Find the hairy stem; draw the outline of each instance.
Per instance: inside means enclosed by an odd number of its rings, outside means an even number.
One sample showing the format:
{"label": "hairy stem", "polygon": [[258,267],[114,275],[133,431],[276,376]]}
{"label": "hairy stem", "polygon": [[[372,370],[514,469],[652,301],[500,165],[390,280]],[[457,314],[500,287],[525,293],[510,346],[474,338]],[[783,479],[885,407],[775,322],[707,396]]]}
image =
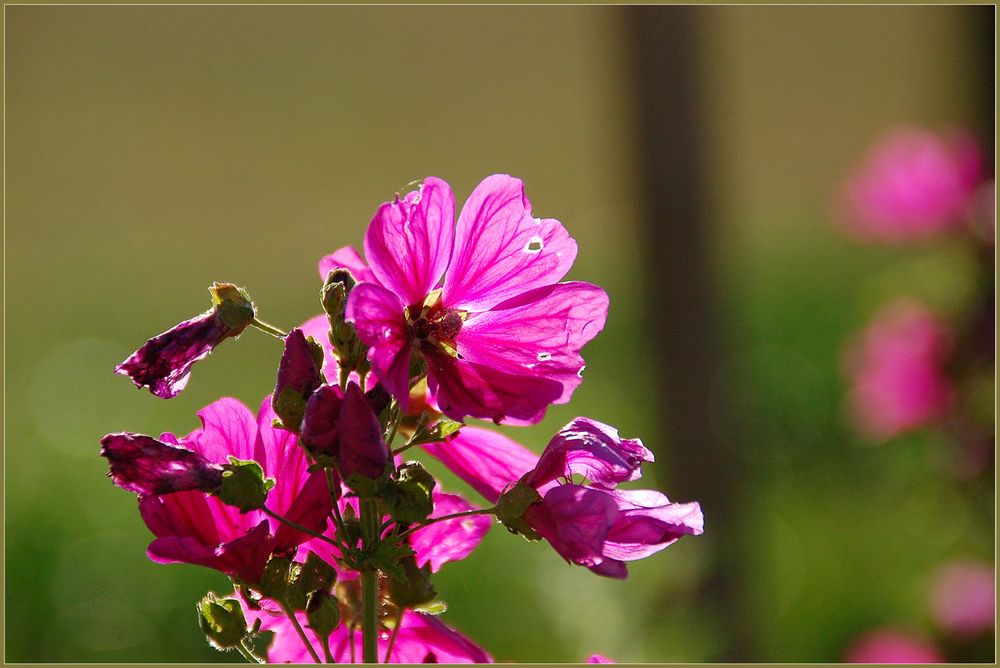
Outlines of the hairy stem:
{"label": "hairy stem", "polygon": [[325,535],[286,518],[265,507],[261,508],[264,513],[277,520],[301,532],[322,540],[332,545],[339,547],[337,542]]}
{"label": "hairy stem", "polygon": [[278,328],[255,317],[250,324],[261,331],[281,339],[285,338],[288,334]]}
{"label": "hairy stem", "polygon": [[251,663],[261,664],[266,662],[252,653],[252,650],[246,645],[246,641],[244,640],[235,646],[235,647],[244,659]]}
{"label": "hairy stem", "polygon": [[288,605],[282,602],[278,602],[281,608],[292,624],[314,662],[318,664],[322,662],[308,638],[294,613]]}
{"label": "hairy stem", "polygon": [[385,656],[383,662],[387,664],[390,663],[391,654],[401,625],[403,616],[406,610],[404,607],[399,607],[395,620],[395,626],[389,640]]}
{"label": "hairy stem", "polygon": [[[377,569],[369,567],[361,572],[363,613],[362,624],[363,646],[363,663],[377,663],[378,613],[377,601],[378,597],[377,587],[378,575]],[[375,499],[365,498],[360,501],[360,516],[362,531],[363,551],[370,556],[375,551],[379,537],[379,519],[377,515],[377,503]]]}
{"label": "hairy stem", "polygon": [[408,529],[400,534],[399,537],[403,538],[415,531],[435,523],[467,516],[480,515],[494,515],[497,511],[497,507],[495,506],[489,508],[479,509],[454,513],[428,519],[412,526]]}

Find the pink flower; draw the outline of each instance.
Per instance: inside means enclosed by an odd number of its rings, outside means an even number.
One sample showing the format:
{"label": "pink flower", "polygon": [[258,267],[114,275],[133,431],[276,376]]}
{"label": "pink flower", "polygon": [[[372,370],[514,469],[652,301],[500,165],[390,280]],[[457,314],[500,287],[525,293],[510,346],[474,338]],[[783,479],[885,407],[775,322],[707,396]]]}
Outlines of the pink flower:
{"label": "pink flower", "polygon": [[932,612],[937,623],[940,627],[958,638],[969,638],[995,628],[996,600],[994,568],[990,565],[973,561],[955,561],[944,566],[937,574],[931,601]]}
{"label": "pink flower", "polygon": [[[407,609],[404,614],[393,648],[389,663],[419,664],[424,663],[492,663],[493,659],[486,651],[433,615]],[[260,618],[262,630],[274,632],[274,637],[267,651],[267,660],[271,663],[312,663],[311,657],[289,620],[265,600],[263,610],[244,609],[250,624]],[[360,662],[362,655],[362,636],[360,631],[351,631],[342,624],[330,635],[330,649],[334,660],[338,663]],[[308,638],[317,652],[321,653],[321,642],[307,625],[305,613],[297,613],[301,624]],[[383,662],[388,648],[391,631],[383,631],[378,637],[378,650],[379,662]]]}
{"label": "pink flower", "polygon": [[[627,578],[626,562],[646,557],[674,543],[682,536],[703,533],[703,518],[699,503],[675,504],[659,492],[648,490],[616,490],[617,483],[639,479],[641,464],[654,458],[638,439],[621,439],[614,428],[587,418],[576,418],[554,436],[540,458],[507,437],[467,426],[446,443],[425,445],[424,449],[491,501],[499,501],[501,508],[520,488],[529,487],[541,496],[514,521],[527,523],[507,527],[528,530],[547,540],[561,557],[607,577]],[[572,482],[582,477],[588,484]]]}
{"label": "pink flower", "polygon": [[345,394],[336,386],[323,385],[314,392],[306,405],[300,437],[303,443],[310,451],[334,457],[337,461],[342,476],[346,479],[356,474],[372,479],[378,478],[383,472],[388,463],[390,455],[388,448],[382,437],[382,431],[375,413],[357,384],[350,381]]}
{"label": "pink flower", "polygon": [[586,662],[588,664],[613,664],[617,662],[604,656],[598,654],[594,654],[589,657]]}
{"label": "pink flower", "polygon": [[369,355],[377,379],[406,407],[409,397],[411,358],[415,351],[426,361],[429,386],[443,412],[457,421],[469,416],[508,422],[531,423],[539,421],[550,403],[565,403],[580,383],[584,364],[579,350],[603,328],[609,303],[605,291],[583,282],[560,283],[576,257],[576,244],[557,220],[534,218],[521,181],[506,175],[494,175],[481,182],[469,197],[454,226],[454,199],[449,185],[429,176],[418,189],[379,207],[363,241],[368,268],[354,251],[342,249],[322,262],[320,267],[345,266],[361,281],[350,293],[345,317],[356,325],[360,340],[371,347]]}
{"label": "pink flower", "polygon": [[902,242],[924,238],[966,225],[973,194],[983,175],[983,156],[972,138],[962,131],[944,137],[918,128],[902,127],[891,131],[878,140],[861,165],[846,181],[840,191],[837,203],[838,218],[847,231],[859,237],[881,242]]}
{"label": "pink flower", "polygon": [[285,345],[278,369],[275,388],[272,394],[272,407],[287,427],[294,431],[299,429],[307,400],[321,384],[320,367],[323,360],[317,360],[304,332],[299,328],[293,328],[285,338]]}
{"label": "pink flower", "polygon": [[115,373],[126,375],[139,387],[147,387],[153,395],[166,399],[173,398],[185,388],[194,364],[211,353],[214,348],[228,338],[238,337],[254,318],[253,305],[245,293],[233,285],[216,283],[210,289],[214,305],[211,309],[192,319],[183,322],[149,340],[125,360],[115,367]]}
{"label": "pink flower", "polygon": [[851,384],[848,400],[850,416],[857,427],[865,436],[874,440],[885,440],[910,430],[922,427],[945,416],[953,403],[955,391],[952,383],[942,370],[951,352],[951,337],[942,324],[923,305],[908,301],[899,301],[883,308],[846,352],[845,365]]}
{"label": "pink flower", "polygon": [[944,658],[935,647],[920,638],[906,632],[887,628],[882,628],[867,633],[853,643],[846,653],[844,662],[851,663],[894,664],[904,663],[913,664],[944,663]]}
{"label": "pink flower", "polygon": [[[280,523],[257,510],[242,513],[213,496],[195,491],[183,491],[166,495],[139,495],[140,512],[147,527],[157,536],[146,552],[152,560],[162,563],[191,563],[213,568],[252,583],[258,581],[267,560],[273,553],[283,553],[307,540],[309,536]],[[198,412],[203,426],[180,440],[168,432],[160,437],[166,443],[189,449],[211,463],[225,464],[230,456],[243,460],[255,460],[276,483],[268,495],[267,508],[293,521],[318,531],[324,530],[331,503],[326,478],[322,472],[307,473],[308,463],[293,434],[271,427],[275,417],[268,397],[262,403],[256,419],[244,405],[233,399],[219,399]]]}

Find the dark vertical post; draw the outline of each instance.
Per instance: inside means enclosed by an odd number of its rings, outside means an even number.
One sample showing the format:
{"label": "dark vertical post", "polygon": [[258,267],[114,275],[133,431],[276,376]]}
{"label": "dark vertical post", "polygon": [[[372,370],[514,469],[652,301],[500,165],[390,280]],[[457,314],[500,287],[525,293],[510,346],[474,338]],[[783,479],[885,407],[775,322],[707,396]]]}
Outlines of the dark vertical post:
{"label": "dark vertical post", "polygon": [[635,6],[627,8],[629,36],[632,42],[640,190],[644,209],[643,240],[648,332],[660,354],[652,363],[658,365],[660,408],[666,423],[666,453],[662,458],[672,494],[678,498],[697,498],[706,515],[706,541],[710,545],[712,565],[701,596],[730,634],[715,661],[753,661],[747,617],[741,613],[740,574],[742,566],[738,510],[739,470],[712,436],[711,421],[721,408],[716,395],[710,402],[710,387],[719,362],[720,334],[705,177],[706,134],[702,82],[706,80],[699,52],[699,34],[706,9],[692,6]]}

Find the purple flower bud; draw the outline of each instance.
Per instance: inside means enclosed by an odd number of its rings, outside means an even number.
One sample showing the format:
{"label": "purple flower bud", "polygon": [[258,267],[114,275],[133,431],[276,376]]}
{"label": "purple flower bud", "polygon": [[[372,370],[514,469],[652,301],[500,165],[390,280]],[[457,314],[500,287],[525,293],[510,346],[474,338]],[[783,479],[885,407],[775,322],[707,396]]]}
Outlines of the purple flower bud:
{"label": "purple flower bud", "polygon": [[341,473],[346,482],[354,473],[370,479],[381,477],[390,458],[389,449],[382,437],[382,430],[377,418],[358,385],[352,382],[348,385],[341,408],[339,418],[340,444],[338,456]]}
{"label": "purple flower bud", "polygon": [[108,459],[110,466],[109,475],[117,486],[134,493],[156,495],[195,490],[207,492],[217,490],[221,485],[223,468],[210,462],[200,455],[182,447],[166,444],[144,435],[129,433],[107,434],[101,441],[101,455]]}
{"label": "purple flower bud", "polygon": [[300,433],[300,440],[305,447],[313,452],[336,456],[339,452],[340,442],[338,424],[344,396],[339,387],[328,385],[322,385],[308,399],[305,410]]}
{"label": "purple flower bud", "polygon": [[181,392],[186,386],[193,364],[205,357],[225,339],[238,336],[255,317],[252,303],[244,292],[234,285],[215,283],[210,289],[214,305],[212,309],[181,323],[151,339],[115,368],[115,373],[128,376],[139,387],[146,387],[156,396],[166,399],[172,398]]}
{"label": "purple flower bud", "polygon": [[285,337],[285,348],[279,365],[275,390],[272,395],[272,407],[287,428],[297,432],[303,419],[307,399],[321,384],[320,369],[323,358],[322,349],[307,340],[301,329],[295,328]]}

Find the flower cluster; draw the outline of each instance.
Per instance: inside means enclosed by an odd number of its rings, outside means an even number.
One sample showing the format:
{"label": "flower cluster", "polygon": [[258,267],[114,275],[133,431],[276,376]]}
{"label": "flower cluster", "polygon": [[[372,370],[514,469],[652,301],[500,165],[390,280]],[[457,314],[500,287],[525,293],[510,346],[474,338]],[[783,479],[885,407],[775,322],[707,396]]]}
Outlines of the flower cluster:
{"label": "flower cluster", "polygon": [[[638,439],[621,438],[615,429],[590,418],[578,417],[556,433],[540,455],[489,428],[464,424],[470,418],[515,425],[538,423],[550,405],[568,402],[583,376],[582,348],[603,329],[609,304],[605,291],[586,282],[562,281],[576,257],[576,244],[559,221],[534,217],[520,180],[495,174],[477,185],[457,217],[451,187],[434,177],[378,208],[364,239],[364,256],[347,246],[320,260],[322,313],[286,333],[262,321],[246,292],[229,284],[214,285],[212,309],[150,340],[115,369],[159,397],[171,398],[183,390],[194,363],[250,326],[279,338],[283,345],[274,387],[255,415],[236,399],[220,399],[198,413],[202,426],[186,436],[114,433],[100,441],[114,484],[138,496],[141,517],[155,537],[147,552],[154,561],[195,563],[226,573],[234,585],[231,595],[208,594],[198,605],[200,625],[213,646],[258,661],[260,633],[274,634],[264,654],[270,662],[484,663],[493,658],[483,649],[440,620],[441,605],[431,577],[447,563],[462,560],[479,545],[494,519],[529,541],[545,540],[561,558],[606,577],[626,578],[626,563],[658,552],[685,535],[701,534],[704,520],[698,503],[673,503],[659,491],[625,488],[654,456]],[[435,457],[488,501],[483,507],[443,489],[418,460],[403,458],[403,453]],[[611,662],[595,653],[589,663]]]}

